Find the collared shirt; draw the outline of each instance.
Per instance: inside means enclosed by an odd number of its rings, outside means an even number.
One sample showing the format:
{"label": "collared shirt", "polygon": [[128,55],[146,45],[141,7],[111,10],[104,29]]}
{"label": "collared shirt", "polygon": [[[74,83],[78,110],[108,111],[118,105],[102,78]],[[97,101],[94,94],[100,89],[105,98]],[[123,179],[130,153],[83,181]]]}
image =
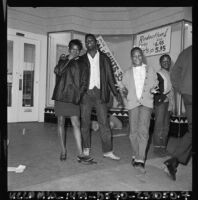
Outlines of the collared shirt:
{"label": "collared shirt", "polygon": [[90,78],[89,89],[93,89],[95,85],[99,90],[100,88],[100,74],[99,59],[99,53],[98,50],[94,57],[93,59],[89,53],[88,54],[87,53],[90,64]]}
{"label": "collared shirt", "polygon": [[135,85],[137,98],[140,99],[140,97],[141,97],[144,84],[145,77],[146,75],[146,71],[144,63],[143,65],[131,68],[133,69],[133,70]]}
{"label": "collared shirt", "polygon": [[129,67],[124,73],[122,82],[125,88],[126,87],[128,91],[128,93],[127,98],[125,102],[126,109],[128,109],[130,110],[141,105],[145,106],[149,108],[153,108],[153,94],[150,93],[150,90],[158,85],[157,74],[154,69],[153,67],[145,65],[145,76],[142,94],[140,99],[138,99],[136,93],[135,76],[133,70],[133,66]]}

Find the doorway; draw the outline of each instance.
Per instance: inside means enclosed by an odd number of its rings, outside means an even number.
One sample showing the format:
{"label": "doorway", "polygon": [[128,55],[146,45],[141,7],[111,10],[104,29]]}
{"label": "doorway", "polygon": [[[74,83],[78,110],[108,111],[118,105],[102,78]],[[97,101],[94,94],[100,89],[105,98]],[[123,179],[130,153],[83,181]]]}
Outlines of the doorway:
{"label": "doorway", "polygon": [[7,46],[7,121],[10,122],[38,121],[38,98],[39,72],[40,46],[40,42],[36,40],[18,36],[8,35]]}

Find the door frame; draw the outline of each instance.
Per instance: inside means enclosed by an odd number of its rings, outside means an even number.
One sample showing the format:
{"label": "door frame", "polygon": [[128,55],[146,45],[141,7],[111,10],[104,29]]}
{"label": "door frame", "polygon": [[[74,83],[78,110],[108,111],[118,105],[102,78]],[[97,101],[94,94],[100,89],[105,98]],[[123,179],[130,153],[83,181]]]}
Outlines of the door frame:
{"label": "door frame", "polygon": [[[19,87],[18,77],[18,73],[19,59],[17,59],[17,56],[14,56],[17,51],[17,48],[19,41],[17,37],[12,35],[8,35],[7,40],[7,41],[9,40],[13,41],[13,62],[12,81],[11,98],[11,107],[8,107],[7,105],[7,121],[10,122],[17,122],[17,108],[18,104],[17,91]],[[15,68],[14,66],[15,64]],[[8,79],[8,76],[7,77]]]}
{"label": "door frame", "polygon": [[[7,40],[12,40],[14,41],[13,55],[13,82],[12,95],[12,99],[13,107],[11,108],[8,107],[8,112],[7,121],[10,122],[16,122],[35,121],[39,121],[39,86],[40,56],[40,41],[32,38],[26,37],[17,36],[13,34],[8,32],[7,36],[8,36]],[[35,58],[34,81],[34,107],[22,107],[22,92],[20,98],[19,85],[19,78],[21,78],[23,69],[22,70],[23,62],[23,56],[24,52],[23,48],[25,43],[34,44],[36,49],[35,50]],[[14,54],[15,52],[16,54],[15,56]]]}

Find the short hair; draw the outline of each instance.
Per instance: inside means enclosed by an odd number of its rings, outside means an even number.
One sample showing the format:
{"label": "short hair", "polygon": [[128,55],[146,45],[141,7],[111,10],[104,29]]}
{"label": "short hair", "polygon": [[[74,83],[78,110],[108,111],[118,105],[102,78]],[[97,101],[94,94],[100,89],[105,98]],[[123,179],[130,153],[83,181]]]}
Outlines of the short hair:
{"label": "short hair", "polygon": [[78,47],[80,51],[84,48],[83,47],[82,42],[78,39],[72,39],[69,43],[68,47],[69,45],[69,49],[71,49],[73,45],[79,46]]}
{"label": "short hair", "polygon": [[139,47],[134,47],[133,49],[132,47],[130,54],[131,52],[131,57],[132,55],[135,51],[140,51],[140,52],[142,55],[143,57],[143,52],[141,48]]}
{"label": "short hair", "polygon": [[90,34],[86,34],[85,37],[85,41],[88,37],[92,37],[97,43],[97,40],[95,36],[95,35],[88,33]]}
{"label": "short hair", "polygon": [[164,58],[167,57],[170,61],[171,63],[171,59],[170,55],[166,54],[164,54],[160,57],[159,62],[160,60],[160,64]]}
{"label": "short hair", "polygon": [[142,62],[145,64],[147,64],[147,61],[142,49],[139,47],[134,47],[132,48],[130,54],[131,52],[130,56],[132,57],[132,55],[135,51],[139,51],[141,53],[142,57]]}

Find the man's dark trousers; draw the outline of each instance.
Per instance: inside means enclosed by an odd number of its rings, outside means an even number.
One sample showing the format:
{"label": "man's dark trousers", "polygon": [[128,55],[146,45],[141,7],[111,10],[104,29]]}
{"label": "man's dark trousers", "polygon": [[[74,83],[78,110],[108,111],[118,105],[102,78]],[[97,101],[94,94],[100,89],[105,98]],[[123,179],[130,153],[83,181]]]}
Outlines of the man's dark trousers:
{"label": "man's dark trousers", "polygon": [[83,148],[91,148],[90,126],[91,124],[91,112],[93,107],[95,107],[100,130],[100,134],[102,143],[102,147],[103,153],[106,153],[112,151],[112,139],[111,132],[107,115],[107,107],[106,103],[102,103],[100,97],[100,91],[101,90],[96,87],[92,89],[87,91],[83,97],[80,107],[81,109],[81,131],[83,144]]}
{"label": "man's dark trousers", "polygon": [[174,152],[172,156],[176,158],[177,158],[180,163],[185,164],[187,163],[189,158],[191,154],[192,146],[192,95],[184,94],[182,94],[183,100],[184,100],[184,104],[186,112],[186,114],[188,122],[188,131],[180,140],[177,146],[176,147]]}

